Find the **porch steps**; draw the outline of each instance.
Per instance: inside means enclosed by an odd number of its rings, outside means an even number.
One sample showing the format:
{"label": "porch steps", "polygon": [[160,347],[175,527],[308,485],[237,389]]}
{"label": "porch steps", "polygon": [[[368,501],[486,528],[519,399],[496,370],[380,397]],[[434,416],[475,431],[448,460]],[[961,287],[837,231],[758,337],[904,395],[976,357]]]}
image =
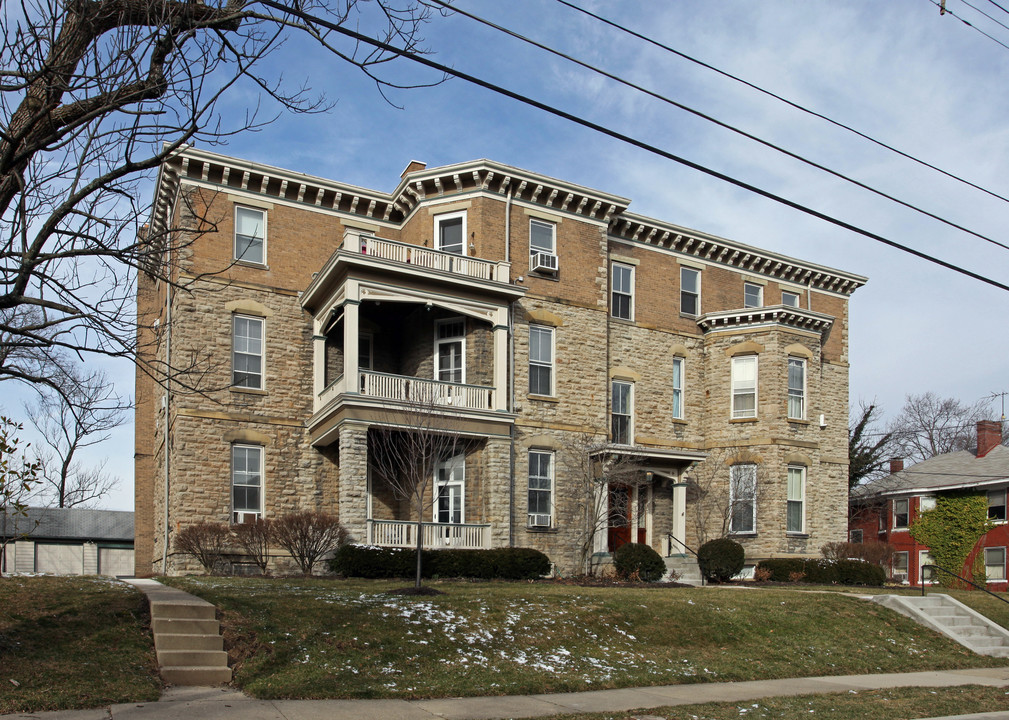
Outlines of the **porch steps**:
{"label": "porch steps", "polygon": [[924,597],[918,596],[884,595],[872,597],[873,601],[898,612],[950,638],[978,654],[995,657],[1009,657],[1009,631],[949,596],[944,594],[934,593]]}
{"label": "porch steps", "polygon": [[223,648],[223,641],[214,605],[183,591],[165,586],[152,580],[132,580],[148,597],[151,613],[151,624],[157,658],[162,678],[172,685],[205,686],[224,684],[232,680],[232,670],[228,666],[228,657]]}
{"label": "porch steps", "polygon": [[664,558],[667,570],[667,580],[671,571],[675,571],[679,576],[676,581],[683,584],[695,586],[699,586],[703,585],[702,576],[696,560],[693,556],[684,554],[675,554]]}

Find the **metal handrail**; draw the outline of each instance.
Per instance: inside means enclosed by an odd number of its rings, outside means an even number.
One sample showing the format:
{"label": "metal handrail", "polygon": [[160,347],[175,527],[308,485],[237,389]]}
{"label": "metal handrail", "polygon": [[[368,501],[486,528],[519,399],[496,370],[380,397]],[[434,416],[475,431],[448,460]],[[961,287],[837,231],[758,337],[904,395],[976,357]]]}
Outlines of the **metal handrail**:
{"label": "metal handrail", "polygon": [[672,548],[672,542],[674,542],[685,549],[696,557],[698,557],[698,553],[695,551],[685,543],[678,539],[671,533],[667,533],[667,539],[671,541],[670,544],[670,551]]}
{"label": "metal handrail", "polygon": [[936,570],[952,576],[988,594],[1002,602],[1009,604],[1009,600],[999,596],[986,588],[971,581],[953,572],[934,564],[925,564],[920,567],[922,597],[926,597],[926,590],[924,577],[924,573],[926,569]]}

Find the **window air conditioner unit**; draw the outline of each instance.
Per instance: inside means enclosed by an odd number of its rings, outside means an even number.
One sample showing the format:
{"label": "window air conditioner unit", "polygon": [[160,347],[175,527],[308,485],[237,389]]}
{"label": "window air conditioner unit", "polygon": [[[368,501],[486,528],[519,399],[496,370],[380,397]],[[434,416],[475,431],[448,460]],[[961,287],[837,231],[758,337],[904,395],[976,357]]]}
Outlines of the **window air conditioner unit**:
{"label": "window air conditioner unit", "polygon": [[552,253],[540,252],[531,253],[530,266],[531,271],[554,273],[558,272],[559,267],[558,256]]}
{"label": "window air conditioner unit", "polygon": [[252,512],[234,512],[234,523],[239,524],[254,523],[259,517],[258,513]]}
{"label": "window air conditioner unit", "polygon": [[528,525],[531,527],[550,527],[550,515],[546,514],[528,514]]}

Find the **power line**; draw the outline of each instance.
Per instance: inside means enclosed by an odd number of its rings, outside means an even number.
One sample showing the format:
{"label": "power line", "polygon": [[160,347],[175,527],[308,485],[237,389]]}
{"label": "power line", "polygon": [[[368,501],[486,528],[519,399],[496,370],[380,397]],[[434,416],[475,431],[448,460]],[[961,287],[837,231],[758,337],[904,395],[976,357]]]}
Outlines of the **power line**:
{"label": "power line", "polygon": [[962,0],[963,3],[977,12],[1003,28],[1009,31],[1009,26],[1008,26],[996,19],[967,0]]}
{"label": "power line", "polygon": [[947,14],[955,18],[965,25],[969,27],[999,45],[1003,48],[1009,50],[1009,46],[999,40],[958,15],[953,11],[947,8],[942,4],[936,0],[926,0],[940,9],[942,14]]}
{"label": "power line", "polygon": [[429,0],[429,1],[554,55],[630,88],[682,110],[791,158],[932,219],[1009,251],[1009,246],[986,235],[975,231],[914,204],[903,200],[842,173],[773,143],[677,101],[629,81],[621,77],[543,44],[528,37],[461,9],[443,0]]}
{"label": "power line", "polygon": [[986,0],[990,3],[1001,10],[1005,13],[1009,14],[1009,10],[1008,10],[994,0]]}
{"label": "power line", "polygon": [[[728,175],[599,124],[438,62],[288,6],[274,0],[258,0],[259,4],[298,19],[310,27],[318,26],[441,72],[450,75],[535,108],[690,168],[798,211],[907,253],[919,258],[1000,289],[1009,291],[1009,286],[900,243]],[[317,35],[317,40],[325,43],[325,39]]]}
{"label": "power line", "polygon": [[850,126],[755,84],[653,39],[590,11],[577,6],[566,0],[555,0],[559,3],[681,58],[748,87],[758,92],[782,102],[799,111],[818,118],[922,166],[926,167],[951,179],[1005,202],[1009,203],[1009,198],[948,171],[888,144]]}

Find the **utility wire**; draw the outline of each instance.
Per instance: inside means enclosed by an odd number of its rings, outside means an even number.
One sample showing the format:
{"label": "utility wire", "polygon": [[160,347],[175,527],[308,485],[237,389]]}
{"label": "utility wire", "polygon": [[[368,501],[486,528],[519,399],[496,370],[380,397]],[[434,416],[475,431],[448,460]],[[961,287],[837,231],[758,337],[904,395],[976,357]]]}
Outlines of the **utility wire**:
{"label": "utility wire", "polygon": [[314,26],[320,27],[444,73],[530,106],[695,170],[798,211],[958,273],[1008,292],[1008,285],[943,260],[799,203],[647,143],[568,112],[404,49],[392,45],[274,0],[258,0],[259,4],[300,20],[310,29]]}
{"label": "utility wire", "polygon": [[1009,26],[1006,25],[993,17],[973,4],[967,0],[962,0],[963,3],[977,12],[1003,28],[1009,31]]}
{"label": "utility wire", "polygon": [[1008,10],[994,0],[988,0],[989,4],[990,3],[1001,10],[1005,13],[1009,14],[1009,10]]}
{"label": "utility wire", "polygon": [[614,81],[693,115],[807,165],[946,225],[1009,251],[1008,245],[916,205],[885,192],[817,162],[796,153],[698,110],[595,66],[543,44],[528,37],[461,9],[443,0],[428,0],[433,3],[462,15],[480,23]]}
{"label": "utility wire", "polygon": [[858,136],[876,145],[941,174],[955,181],[971,187],[988,195],[1008,203],[1009,198],[925,161],[819,112],[806,107],[744,79],[700,60],[590,11],[577,6],[566,0],[555,0],[561,4],[595,19],[605,24],[697,65],[707,69],[786,104],[795,109],[824,121]]}
{"label": "utility wire", "polygon": [[953,11],[944,7],[941,3],[936,0],[927,0],[940,9],[941,13],[949,15],[955,18],[965,25],[978,32],[999,45],[1005,49],[1009,50],[1009,45],[1007,45],[988,33],[982,30],[957,14]]}

